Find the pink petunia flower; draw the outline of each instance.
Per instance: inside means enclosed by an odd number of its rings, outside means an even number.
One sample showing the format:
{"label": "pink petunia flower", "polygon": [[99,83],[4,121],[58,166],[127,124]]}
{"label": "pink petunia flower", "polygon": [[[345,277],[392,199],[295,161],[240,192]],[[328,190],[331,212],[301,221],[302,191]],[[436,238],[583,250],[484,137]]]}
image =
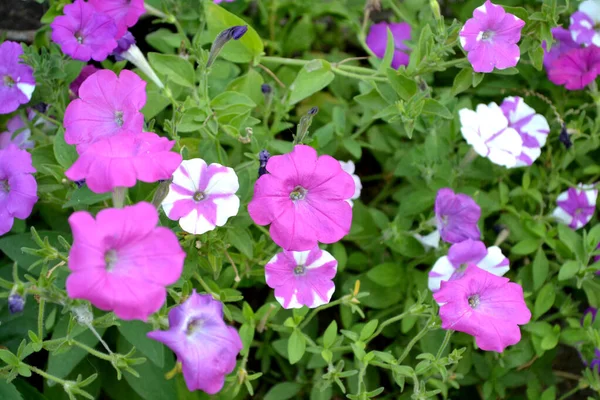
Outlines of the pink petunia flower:
{"label": "pink petunia flower", "polygon": [[23,50],[20,44],[12,41],[5,41],[0,46],[0,114],[7,114],[16,110],[21,104],[25,104],[29,102],[35,89],[35,80],[32,68],[21,61],[19,57],[23,54]]}
{"label": "pink petunia flower", "polygon": [[467,195],[463,194],[455,194],[453,190],[448,188],[443,188],[438,191],[435,202],[435,214],[438,229],[443,240],[449,243],[458,243],[468,239],[478,240],[481,234],[477,224],[481,214],[481,209],[473,199]]}
{"label": "pink petunia flower", "polygon": [[37,194],[37,184],[32,174],[36,172],[32,165],[32,160],[31,156],[27,151],[19,149],[16,145],[12,145],[0,150],[0,235],[3,235],[11,230],[14,222],[14,218],[25,219],[31,214],[33,207],[38,199]]}
{"label": "pink petunia flower", "polygon": [[460,41],[462,46],[468,53],[467,57],[475,72],[492,72],[496,68],[500,70],[516,66],[520,58],[520,51],[517,44],[521,36],[521,30],[526,22],[511,14],[506,13],[502,6],[494,4],[487,0],[484,4],[473,11],[473,17],[466,22],[460,32]]}
{"label": "pink petunia flower", "polygon": [[277,254],[265,265],[265,277],[267,285],[273,289],[276,300],[286,309],[306,307],[313,308],[329,303],[335,289],[333,281],[337,271],[337,262],[331,254],[315,246],[312,250],[299,252],[293,251],[284,251]]}
{"label": "pink petunia flower", "polygon": [[182,160],[181,154],[170,151],[176,142],[149,132],[139,133],[126,132],[115,136],[107,137],[88,146],[75,162],[64,174],[74,182],[84,180],[90,190],[96,193],[107,193],[118,187],[133,187],[138,180],[145,182],[154,182],[161,180],[169,179]]}
{"label": "pink petunia flower", "polygon": [[204,160],[198,158],[183,161],[173,174],[173,181],[169,187],[169,191],[162,203],[163,210],[170,220],[178,220],[181,227],[184,231],[194,234],[202,234],[225,224],[229,218],[238,214],[240,200],[235,194],[239,188],[238,178],[234,170],[216,163],[207,165]]}
{"label": "pink petunia flower", "polygon": [[[16,115],[7,122],[7,131],[0,133],[0,149],[6,148],[12,144],[21,149],[32,149],[35,143],[30,139],[31,131],[24,121],[21,115]],[[29,116],[30,120],[34,118],[36,113],[30,111]],[[44,123],[40,121],[39,123]]]}
{"label": "pink petunia flower", "polygon": [[389,27],[394,40],[394,53],[391,64],[392,68],[397,69],[403,65],[405,66],[409,64],[409,48],[404,42],[411,40],[411,28],[409,24],[405,22],[401,23],[393,23],[381,22],[371,26],[365,42],[369,48],[378,58],[383,59],[386,51],[388,38],[387,33]]}
{"label": "pink petunia flower", "polygon": [[77,78],[69,85],[70,94],[72,99],[79,98],[79,90],[84,81],[89,77],[99,70],[99,69],[92,65],[86,65],[81,71]]}
{"label": "pink petunia flower", "polygon": [[102,138],[111,136],[124,132],[142,132],[145,117],[140,111],[146,103],[146,82],[133,72],[124,69],[118,77],[115,73],[109,70],[100,70],[87,78],[81,85],[79,89],[79,99],[73,100],[67,107],[64,120],[65,134],[65,141],[70,144],[77,145],[80,153],[88,145]]}
{"label": "pink petunia flower", "polygon": [[553,62],[548,72],[548,79],[557,85],[564,85],[567,90],[581,90],[594,81],[600,73],[600,48],[596,46],[590,46],[586,48],[578,48],[571,50],[560,56]]}
{"label": "pink petunia flower", "polygon": [[446,281],[458,279],[462,277],[467,266],[472,264],[497,276],[503,276],[509,269],[509,260],[503,254],[501,250],[498,246],[494,246],[487,248],[483,242],[468,239],[449,247],[448,255],[442,257],[437,260],[429,274],[428,287],[433,292],[439,290],[442,281]]}
{"label": "pink petunia flower", "polygon": [[117,45],[115,38],[117,28],[111,17],[105,14],[97,12],[92,5],[82,0],[75,0],[74,4],[69,4],[64,7],[64,15],[56,17],[50,26],[52,30],[52,40],[60,46],[62,51],[74,59],[84,61],[88,61],[92,59],[96,61],[104,61]]}
{"label": "pink petunia flower", "polygon": [[527,324],[531,318],[531,314],[524,301],[523,289],[519,284],[510,283],[508,278],[499,277],[473,265],[469,265],[460,279],[445,281],[441,282],[441,289],[433,294],[434,299],[441,304],[440,313],[443,329],[451,329],[469,334],[475,337],[477,346],[483,350],[501,352],[508,346],[518,343],[521,338],[519,325]]}
{"label": "pink petunia flower", "polygon": [[573,39],[576,43],[584,45],[591,45],[600,46],[600,0],[587,0],[579,3],[578,11],[573,14],[570,19],[571,24],[569,28]]}
{"label": "pink petunia flower", "polygon": [[346,162],[339,161],[343,171],[347,172],[353,179],[355,185],[355,189],[354,193],[351,198],[347,200],[352,207],[353,205],[353,200],[360,198],[362,188],[362,184],[360,178],[355,173],[355,166],[354,161],[350,160]]}
{"label": "pink petunia flower", "polygon": [[72,214],[69,219],[73,235],[73,244],[70,251],[68,265],[71,272],[66,281],[67,294],[71,298],[88,300],[96,307],[105,311],[113,311],[117,317],[126,320],[138,319],[145,321],[149,315],[159,310],[165,302],[167,293],[165,287],[174,283],[178,280],[182,272],[185,255],[175,234],[167,228],[157,227],[158,219],[158,212],[151,204],[143,202],[120,209],[105,209],[99,212],[95,220],[88,212],[79,211]]}
{"label": "pink petunia flower", "polygon": [[499,106],[493,102],[488,105],[479,104],[475,111],[468,109],[463,109],[459,110],[459,114],[461,126],[461,132],[466,141],[471,145],[476,153],[487,158],[495,164],[509,168],[516,167],[522,152],[523,140],[517,131],[509,126],[509,121]]}
{"label": "pink petunia flower", "polygon": [[271,224],[270,231],[273,241],[285,250],[304,251],[314,248],[319,243],[335,243],[349,232],[352,220],[352,208],[346,201],[353,196],[355,189],[354,181],[350,175],[343,171],[338,161],[328,155],[318,156],[316,150],[306,145],[297,145],[291,153],[272,157],[268,160],[266,168],[269,173],[261,176],[255,184],[254,197],[247,207],[251,218],[259,225]]}
{"label": "pink petunia flower", "polygon": [[598,194],[598,190],[593,189],[593,185],[585,185],[579,184],[577,188],[570,188],[566,191],[560,194],[557,199],[557,206],[552,215],[559,221],[567,225],[574,230],[578,230],[587,224],[591,219],[595,211]]}
{"label": "pink petunia flower", "polygon": [[520,136],[523,144],[521,153],[517,158],[515,167],[526,166],[530,166],[541,154],[541,149],[545,144],[550,130],[549,125],[545,117],[539,114],[536,114],[535,110],[525,103],[523,98],[519,97],[509,97],[504,99],[500,107],[505,116],[509,121],[508,127],[514,129]]}
{"label": "pink petunia flower", "polygon": [[114,36],[117,40],[124,35],[128,28],[134,26],[140,17],[145,13],[144,0],[89,0],[89,2],[98,12],[103,13],[112,18],[117,28]]}
{"label": "pink petunia flower", "polygon": [[570,31],[560,27],[551,28],[552,35],[555,40],[550,51],[547,51],[547,46],[545,41],[541,44],[544,49],[544,66],[548,71],[555,60],[565,53],[573,49],[580,48],[578,44],[573,41]]}
{"label": "pink petunia flower", "polygon": [[211,295],[198,295],[194,289],[191,295],[184,303],[172,308],[169,312],[169,330],[165,331],[158,330],[150,332],[146,335],[152,339],[163,343],[176,353],[178,361],[182,364],[183,375],[189,391],[201,390],[209,394],[215,394],[223,388],[225,377],[235,369],[237,356],[243,347],[240,337],[236,329],[226,324],[223,319],[223,307],[222,303],[213,299]]}

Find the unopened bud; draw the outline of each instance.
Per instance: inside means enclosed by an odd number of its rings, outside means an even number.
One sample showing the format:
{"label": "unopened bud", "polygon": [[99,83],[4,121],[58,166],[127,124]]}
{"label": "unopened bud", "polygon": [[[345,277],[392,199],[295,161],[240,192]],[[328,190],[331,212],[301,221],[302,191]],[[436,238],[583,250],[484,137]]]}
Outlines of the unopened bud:
{"label": "unopened bud", "polygon": [[163,200],[165,199],[169,192],[169,187],[171,182],[170,178],[169,180],[165,180],[161,181],[156,191],[152,200],[152,204],[157,208],[159,208]]}
{"label": "unopened bud", "polygon": [[259,154],[259,160],[260,164],[258,174],[259,179],[262,175],[263,175],[267,173],[266,166],[268,161],[271,156],[269,152],[265,149],[263,149]]}
{"label": "unopened bud", "polygon": [[226,29],[218,34],[213,43],[211,47],[206,67],[210,67],[213,63],[222,49],[228,41],[233,40],[238,40],[247,32],[248,28],[247,26],[233,26],[233,27]]}
{"label": "unopened bud", "polygon": [[12,315],[13,314],[19,313],[23,311],[25,304],[25,299],[20,295],[16,293],[12,293],[8,298],[8,303],[9,311]]}
{"label": "unopened bud", "polygon": [[437,0],[430,0],[429,3],[434,17],[437,21],[441,21],[442,19],[440,8],[440,6]]}
{"label": "unopened bud", "polygon": [[566,149],[568,149],[572,146],[572,142],[571,140],[565,124],[563,123],[561,131],[559,137],[559,141],[564,145]]}
{"label": "unopened bud", "polygon": [[299,124],[298,123],[297,132],[294,138],[294,144],[301,144],[304,140],[308,134],[308,130],[312,123],[313,118],[318,112],[318,107],[312,107],[307,113],[307,114],[302,117]]}
{"label": "unopened bud", "polygon": [[264,95],[272,93],[272,88],[268,83],[267,85],[266,83],[261,85],[261,90]]}

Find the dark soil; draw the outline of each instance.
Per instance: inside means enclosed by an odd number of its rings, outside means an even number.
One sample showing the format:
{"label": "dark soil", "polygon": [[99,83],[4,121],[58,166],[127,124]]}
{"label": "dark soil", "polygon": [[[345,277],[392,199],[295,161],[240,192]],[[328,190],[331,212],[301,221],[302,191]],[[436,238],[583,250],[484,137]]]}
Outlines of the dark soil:
{"label": "dark soil", "polygon": [[40,4],[34,0],[0,0],[0,30],[10,30],[25,31],[38,29],[41,25],[40,20],[47,8],[48,5]]}

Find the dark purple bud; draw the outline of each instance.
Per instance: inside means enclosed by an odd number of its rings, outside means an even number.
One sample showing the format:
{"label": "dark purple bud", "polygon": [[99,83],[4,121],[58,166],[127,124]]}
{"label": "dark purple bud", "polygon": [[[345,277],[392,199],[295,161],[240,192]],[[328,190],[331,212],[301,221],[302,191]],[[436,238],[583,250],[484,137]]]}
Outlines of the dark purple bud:
{"label": "dark purple bud", "polygon": [[497,234],[498,234],[504,230],[505,228],[506,230],[506,226],[502,224],[495,224],[493,227],[494,232]]}
{"label": "dark purple bud", "polygon": [[311,116],[313,116],[317,114],[319,110],[319,108],[315,106],[316,107],[313,107],[309,110],[307,114]]}
{"label": "dark purple bud", "polygon": [[39,103],[33,106],[32,108],[38,112],[44,114],[46,113],[49,107],[50,106],[46,103],[42,103],[44,102],[40,103]]}
{"label": "dark purple bud", "polygon": [[267,85],[266,83],[261,85],[261,90],[263,94],[268,94],[272,93],[272,88],[268,83]]}
{"label": "dark purple bud", "polygon": [[80,188],[84,186],[85,184],[85,179],[77,181],[74,181],[74,184],[78,187],[76,188]]}
{"label": "dark purple bud", "polygon": [[265,149],[264,149],[259,152],[259,156],[258,156],[260,164],[258,173],[258,177],[260,177],[265,174],[268,173],[266,169],[266,166],[268,161],[271,156],[269,152]]}
{"label": "dark purple bud", "polygon": [[130,47],[136,43],[135,39],[131,33],[128,30],[121,38],[117,40],[117,47],[113,51],[112,55],[114,56],[117,61],[122,61],[126,58],[122,58],[122,54],[127,51]]}
{"label": "dark purple bud", "polygon": [[228,41],[232,40],[238,40],[247,32],[248,28],[247,26],[234,26],[224,30],[218,34],[213,43],[210,50],[207,63],[207,68],[210,67],[215,60],[219,53]]}
{"label": "dark purple bud", "polygon": [[248,28],[247,26],[234,26],[228,29],[230,29],[230,37],[234,40],[238,40],[247,32]]}
{"label": "dark purple bud", "polygon": [[559,137],[559,141],[564,145],[566,149],[568,149],[572,146],[572,142],[567,131],[566,124],[563,123],[561,131]]}
{"label": "dark purple bud", "polygon": [[13,293],[8,298],[9,313],[14,314],[22,312],[24,308],[25,303],[25,299],[21,296],[19,294]]}

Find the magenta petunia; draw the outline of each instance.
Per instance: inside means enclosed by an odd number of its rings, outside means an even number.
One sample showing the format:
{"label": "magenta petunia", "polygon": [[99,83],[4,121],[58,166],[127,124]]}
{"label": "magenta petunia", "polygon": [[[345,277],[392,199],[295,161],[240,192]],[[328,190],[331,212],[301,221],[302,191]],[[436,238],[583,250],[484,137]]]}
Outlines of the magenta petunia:
{"label": "magenta petunia", "polygon": [[455,194],[453,190],[448,188],[443,188],[438,191],[435,202],[435,211],[437,226],[443,240],[449,243],[458,243],[468,239],[478,240],[481,234],[477,224],[481,214],[481,209],[473,199],[467,195],[463,194]]}
{"label": "magenta petunia", "polygon": [[273,241],[286,250],[303,251],[313,249],[319,243],[334,243],[350,232],[352,218],[352,208],[347,201],[354,195],[355,187],[352,176],[343,171],[338,161],[329,155],[318,156],[316,150],[306,145],[297,145],[291,153],[272,157],[268,160],[266,168],[269,173],[261,176],[255,184],[254,196],[248,206],[250,217],[259,225],[271,224],[270,231]]}
{"label": "magenta petunia", "polygon": [[169,187],[169,191],[162,203],[163,210],[169,219],[178,220],[181,227],[184,231],[194,234],[202,234],[225,224],[229,218],[238,214],[240,200],[235,194],[239,188],[238,177],[233,169],[216,163],[208,165],[201,159],[184,160],[173,174],[172,182]]}
{"label": "magenta petunia", "polygon": [[140,111],[146,103],[146,82],[133,72],[124,69],[118,77],[115,73],[109,70],[100,70],[87,78],[81,85],[79,89],[79,98],[72,101],[67,107],[64,120],[65,134],[65,141],[70,144],[77,145],[80,152],[89,144],[105,137],[109,137],[124,132],[142,132],[145,117]]}
{"label": "magenta petunia", "polygon": [[316,246],[308,251],[284,251],[275,255],[265,266],[265,277],[267,285],[273,289],[276,300],[286,309],[306,307],[313,308],[329,303],[335,289],[333,280],[337,271],[337,262],[331,254]]}
{"label": "magenta petunia", "polygon": [[6,148],[0,150],[0,235],[3,235],[11,230],[14,222],[14,218],[25,219],[31,214],[33,207],[38,199],[37,194],[37,184],[32,174],[36,172],[32,165],[32,160],[31,156],[27,151],[19,149],[17,146],[11,144]]}
{"label": "magenta petunia", "polygon": [[[7,122],[7,131],[0,133],[0,149],[6,148],[12,144],[21,149],[32,149],[35,143],[30,139],[31,131],[28,126],[23,120],[22,115],[16,115]],[[30,120],[34,118],[36,113],[30,111],[29,116]]]}
{"label": "magenta petunia", "polygon": [[56,17],[50,25],[52,32],[52,40],[60,46],[62,51],[74,59],[84,61],[88,61],[92,59],[96,61],[104,61],[117,45],[115,38],[117,28],[113,20],[108,15],[97,12],[92,5],[82,0],[75,0],[74,4],[69,4],[64,7],[64,15]]}
{"label": "magenta petunia", "polygon": [[35,89],[36,82],[33,73],[33,69],[28,65],[22,62],[20,58],[23,53],[23,49],[19,43],[9,41],[5,41],[0,46],[0,114],[7,114],[16,110],[21,104],[25,104],[29,102]]}
{"label": "magenta petunia", "polygon": [[219,4],[223,2],[233,2],[236,0],[214,0],[214,3]]}
{"label": "magenta petunia", "polygon": [[575,230],[579,229],[586,225],[592,218],[595,211],[598,194],[598,190],[593,188],[593,185],[585,185],[579,184],[577,188],[570,188],[566,191],[560,194],[557,199],[557,206],[552,215],[559,221],[567,225],[571,228]]}
{"label": "magenta petunia", "polygon": [[92,65],[86,65],[81,71],[77,78],[69,85],[70,94],[72,99],[79,98],[79,90],[84,81],[89,77],[99,70],[99,69]]}
{"label": "magenta petunia", "polygon": [[477,346],[483,350],[502,353],[506,347],[518,343],[521,338],[520,325],[527,324],[531,318],[531,314],[525,303],[522,286],[509,282],[508,278],[499,277],[473,265],[469,265],[461,278],[442,282],[440,290],[433,294],[434,299],[441,304],[440,313],[443,329],[450,329],[466,333],[475,337]]}
{"label": "magenta petunia", "polygon": [[547,46],[545,41],[541,44],[545,51],[544,56],[544,67],[548,70],[556,59],[557,60],[560,56],[573,49],[580,48],[580,45],[573,41],[570,31],[561,27],[556,27],[551,29],[552,35],[555,40],[550,51],[547,51]]}
{"label": "magenta petunia", "polygon": [[73,232],[73,244],[70,250],[68,266],[71,272],[66,281],[66,288],[69,298],[89,300],[95,307],[105,311],[113,311],[117,317],[126,320],[138,319],[145,321],[149,315],[159,310],[165,302],[167,293],[165,287],[176,282],[182,273],[185,254],[181,247],[175,234],[167,228],[156,226],[159,220],[156,208],[148,203],[143,202],[120,209],[105,209],[99,212],[95,219],[88,212],[80,211],[73,213],[68,220]]}
{"label": "magenta petunia", "polygon": [[223,307],[222,303],[213,299],[211,295],[198,295],[194,289],[189,298],[181,304],[172,308],[168,313],[169,327],[167,331],[153,331],[146,334],[150,338],[163,343],[173,351],[182,365],[183,376],[189,391],[201,390],[209,394],[214,394],[220,391],[224,385],[225,376],[235,369],[237,356],[243,347],[240,337],[236,329],[226,324],[223,319]]}
{"label": "magenta petunia", "polygon": [[492,72],[496,68],[500,70],[516,66],[520,58],[520,51],[517,44],[521,36],[521,30],[526,22],[511,14],[506,12],[502,6],[494,4],[487,0],[484,4],[473,11],[473,17],[466,22],[460,32],[460,43],[467,53],[467,57],[475,72]]}
{"label": "magenta petunia", "polygon": [[181,162],[182,156],[178,153],[170,151],[176,142],[149,132],[139,133],[126,132],[115,136],[105,138],[89,145],[76,161],[64,174],[73,181],[85,180],[90,190],[96,193],[104,193],[112,191],[115,187],[133,187],[138,180],[145,182],[153,182],[169,179]]}
{"label": "magenta petunia", "polygon": [[114,36],[117,40],[124,35],[128,28],[134,26],[140,17],[145,13],[144,0],[89,0],[89,3],[99,12],[110,16],[116,25],[116,32]]}
{"label": "magenta petunia", "polygon": [[600,48],[596,46],[590,46],[586,48],[578,48],[568,51],[557,58],[551,65],[548,71],[548,79],[557,85],[564,85],[567,90],[581,90],[594,81],[600,73]]}
{"label": "magenta petunia", "polygon": [[386,53],[388,34],[387,35],[388,27],[391,32],[394,40],[394,53],[391,64],[392,68],[397,69],[403,65],[405,66],[409,64],[409,48],[405,42],[411,40],[411,28],[409,24],[405,22],[401,23],[393,23],[381,22],[371,26],[365,42],[369,48],[378,58],[383,59]]}

